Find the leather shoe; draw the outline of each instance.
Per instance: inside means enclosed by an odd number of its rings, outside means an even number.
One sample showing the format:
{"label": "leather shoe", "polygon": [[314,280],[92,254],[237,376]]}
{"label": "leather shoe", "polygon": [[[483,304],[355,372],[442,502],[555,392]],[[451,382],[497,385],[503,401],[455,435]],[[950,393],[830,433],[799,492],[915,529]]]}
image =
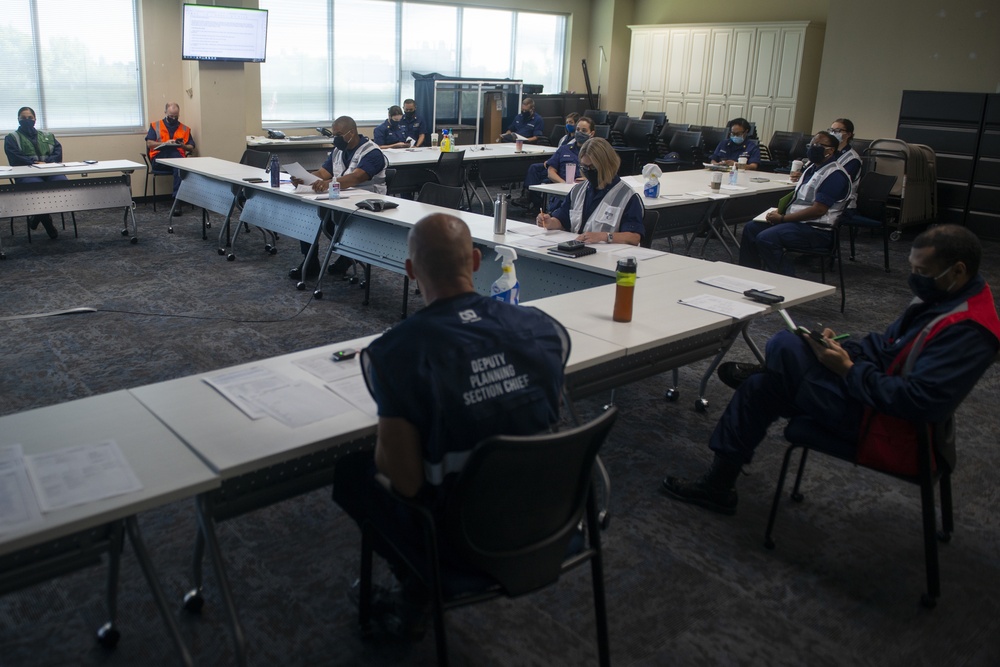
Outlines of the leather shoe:
{"label": "leather shoe", "polygon": [[354,263],[354,260],[344,256],[340,256],[333,263],[329,265],[327,270],[330,275],[337,275],[342,276],[346,275]]}
{"label": "leather shoe", "polygon": [[49,214],[45,214],[37,217],[39,218],[41,223],[49,237],[49,238],[54,240],[58,238],[58,232]]}
{"label": "leather shoe", "polygon": [[738,362],[724,362],[717,368],[717,375],[722,382],[731,388],[736,389],[751,376],[765,371],[764,367],[758,364],[754,364]]}
{"label": "leather shoe", "polygon": [[289,278],[293,280],[300,281],[304,279],[309,280],[319,277],[320,267],[318,259],[315,259],[306,266],[305,274],[305,278],[303,278],[302,264],[291,269],[288,273]]}
{"label": "leather shoe", "polygon": [[668,477],[663,480],[661,486],[661,491],[668,496],[679,501],[699,506],[724,515],[734,515],[737,509],[738,497],[736,489],[731,487],[723,488],[711,483],[707,474],[696,480],[688,480],[672,477]]}

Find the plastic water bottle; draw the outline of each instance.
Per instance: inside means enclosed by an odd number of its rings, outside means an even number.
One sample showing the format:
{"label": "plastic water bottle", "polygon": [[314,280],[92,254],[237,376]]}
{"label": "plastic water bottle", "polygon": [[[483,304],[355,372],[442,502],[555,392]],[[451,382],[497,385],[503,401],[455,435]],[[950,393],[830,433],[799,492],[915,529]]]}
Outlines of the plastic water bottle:
{"label": "plastic water bottle", "polygon": [[270,186],[274,188],[280,187],[280,162],[277,154],[272,153],[270,159],[269,174],[270,172]]}
{"label": "plastic water bottle", "polygon": [[738,171],[737,164],[734,163],[731,167],[729,175],[729,185],[736,186],[738,182]]}

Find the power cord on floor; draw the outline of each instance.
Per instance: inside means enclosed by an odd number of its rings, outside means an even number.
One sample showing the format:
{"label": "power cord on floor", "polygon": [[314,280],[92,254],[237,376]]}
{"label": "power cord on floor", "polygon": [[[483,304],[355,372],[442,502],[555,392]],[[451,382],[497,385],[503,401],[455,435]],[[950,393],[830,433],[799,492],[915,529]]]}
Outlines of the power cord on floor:
{"label": "power cord on floor", "polygon": [[311,303],[315,299],[315,295],[310,295],[309,300],[294,314],[286,318],[274,319],[239,319],[228,317],[196,315],[186,315],[167,313],[157,313],[117,309],[82,307],[50,312],[0,317],[0,322],[56,316],[89,313],[115,313],[154,317],[174,318],[200,320],[209,320],[228,321],[239,324],[276,323],[286,322],[294,319],[300,315]]}

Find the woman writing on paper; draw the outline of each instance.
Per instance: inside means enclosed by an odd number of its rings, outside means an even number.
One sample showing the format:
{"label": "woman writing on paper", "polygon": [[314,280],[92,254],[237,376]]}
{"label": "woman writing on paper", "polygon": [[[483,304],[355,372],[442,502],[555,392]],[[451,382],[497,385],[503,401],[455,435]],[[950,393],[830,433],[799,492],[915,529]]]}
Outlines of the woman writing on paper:
{"label": "woman writing on paper", "polygon": [[586,243],[613,243],[639,245],[644,232],[643,219],[644,210],[639,195],[617,175],[621,159],[605,139],[595,137],[586,141],[579,150],[579,173],[585,180],[576,184],[563,202],[551,215],[540,213],[536,218],[536,224],[547,229],[563,229],[578,233],[577,239]]}

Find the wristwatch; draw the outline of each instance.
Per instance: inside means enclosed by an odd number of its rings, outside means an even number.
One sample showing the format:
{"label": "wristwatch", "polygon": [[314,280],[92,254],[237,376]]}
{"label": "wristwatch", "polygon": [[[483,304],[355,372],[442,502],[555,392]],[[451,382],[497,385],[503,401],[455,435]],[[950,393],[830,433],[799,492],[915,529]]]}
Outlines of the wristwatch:
{"label": "wristwatch", "polygon": [[607,243],[611,244],[612,242],[613,244],[613,232],[609,232],[607,235]]}

